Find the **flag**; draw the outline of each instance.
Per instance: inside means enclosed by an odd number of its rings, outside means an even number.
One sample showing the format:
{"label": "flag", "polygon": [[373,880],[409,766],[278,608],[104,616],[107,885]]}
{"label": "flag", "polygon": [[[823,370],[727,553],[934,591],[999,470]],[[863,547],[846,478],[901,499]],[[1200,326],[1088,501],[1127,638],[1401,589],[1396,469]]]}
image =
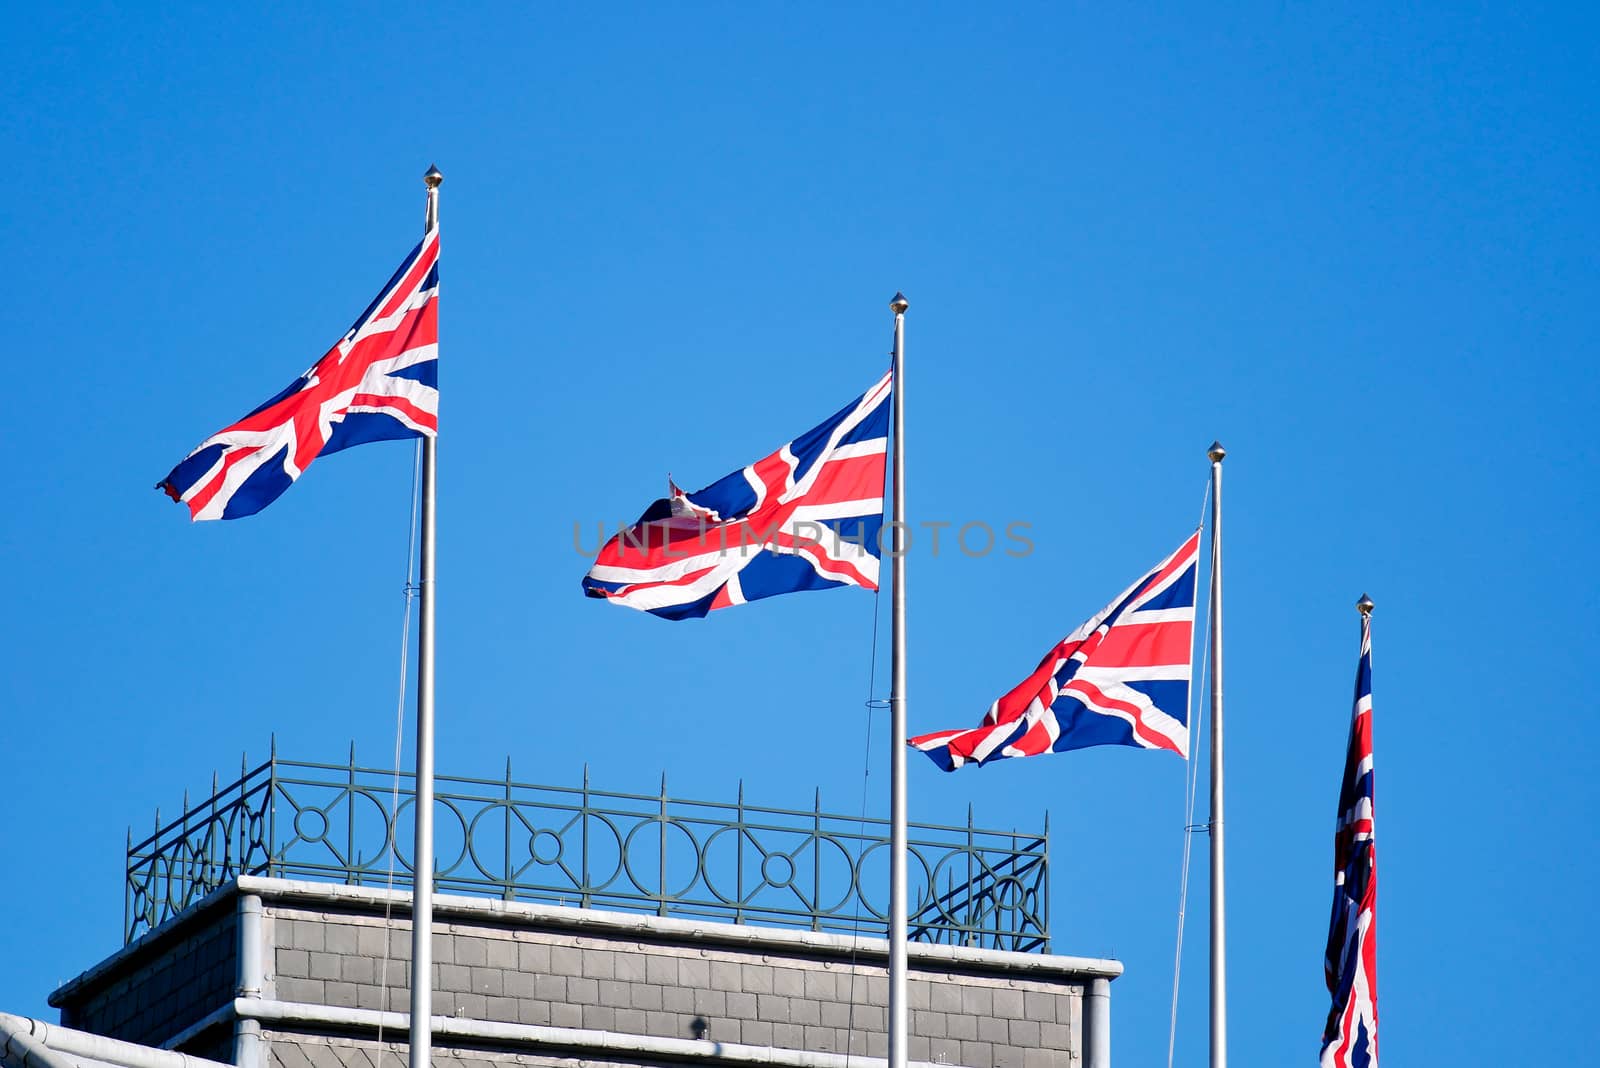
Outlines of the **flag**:
{"label": "flag", "polygon": [[713,610],[790,592],[851,586],[877,590],[892,375],[886,374],[862,396],[818,426],[765,457],[695,492],[685,493],[669,481],[669,497],[655,501],[631,527],[622,530],[601,548],[596,562],[581,583],[587,595],[670,619],[700,618]]}
{"label": "flag", "polygon": [[994,703],[977,728],[934,732],[908,741],[949,772],[963,765],[1110,744],[1170,750],[1187,757],[1187,726],[1199,537],[1198,529],[1176,550],[1046,654],[1032,674]]}
{"label": "flag", "polygon": [[193,520],[234,519],[255,514],[278,498],[317,457],[367,442],[435,435],[437,426],[437,310],[439,230],[430,230],[352,327],[326,355],[275,397],[200,444],[156,486],[188,507]]}
{"label": "flag", "polygon": [[1332,1002],[1322,1038],[1321,1065],[1325,1068],[1378,1068],[1375,911],[1376,883],[1374,836],[1370,615],[1363,611],[1360,656],[1356,681],[1354,707],[1335,835],[1335,888],[1325,960],[1325,975]]}

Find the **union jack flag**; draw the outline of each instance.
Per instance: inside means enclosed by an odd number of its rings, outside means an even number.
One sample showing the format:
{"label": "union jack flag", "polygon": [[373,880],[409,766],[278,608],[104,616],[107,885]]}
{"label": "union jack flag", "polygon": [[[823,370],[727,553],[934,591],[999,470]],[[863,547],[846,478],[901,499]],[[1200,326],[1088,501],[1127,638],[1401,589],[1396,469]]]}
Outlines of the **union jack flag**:
{"label": "union jack flag", "polygon": [[1321,1065],[1325,1068],[1378,1068],[1375,902],[1376,876],[1374,836],[1370,615],[1363,611],[1360,656],[1356,680],[1354,708],[1335,835],[1335,889],[1325,961],[1326,982],[1333,1001],[1322,1038]]}
{"label": "union jack flag", "polygon": [[965,765],[1108,744],[1170,750],[1187,757],[1188,711],[1199,538],[1198,529],[1173,553],[1047,653],[1032,674],[994,703],[977,728],[936,732],[909,739],[908,744],[924,752],[947,772]]}
{"label": "union jack flag", "polygon": [[317,457],[367,442],[436,435],[438,407],[437,375],[438,337],[437,308],[439,233],[435,227],[408,256],[374,301],[327,354],[278,395],[199,445],[157,485],[174,500],[188,505],[193,520],[234,519],[255,514],[280,496]]}
{"label": "union jack flag", "polygon": [[700,618],[713,610],[789,592],[849,586],[877,590],[891,378],[888,373],[859,398],[815,428],[763,458],[695,492],[685,493],[669,481],[669,498],[655,501],[631,528],[624,529],[604,545],[582,584],[587,595],[670,619]]}

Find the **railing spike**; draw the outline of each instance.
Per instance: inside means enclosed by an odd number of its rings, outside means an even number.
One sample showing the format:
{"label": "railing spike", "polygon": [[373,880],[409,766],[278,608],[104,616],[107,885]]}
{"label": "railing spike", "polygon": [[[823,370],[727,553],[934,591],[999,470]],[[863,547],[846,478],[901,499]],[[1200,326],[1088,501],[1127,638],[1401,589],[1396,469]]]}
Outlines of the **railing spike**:
{"label": "railing spike", "polygon": [[744,781],[741,776],[738,783],[737,797],[738,801],[742,806],[744,799]]}
{"label": "railing spike", "polygon": [[349,748],[349,761],[352,768],[355,766],[355,743],[352,738]]}
{"label": "railing spike", "polygon": [[662,770],[660,778],[660,789],[661,795],[664,799],[666,796],[666,786],[667,778],[665,770]]}

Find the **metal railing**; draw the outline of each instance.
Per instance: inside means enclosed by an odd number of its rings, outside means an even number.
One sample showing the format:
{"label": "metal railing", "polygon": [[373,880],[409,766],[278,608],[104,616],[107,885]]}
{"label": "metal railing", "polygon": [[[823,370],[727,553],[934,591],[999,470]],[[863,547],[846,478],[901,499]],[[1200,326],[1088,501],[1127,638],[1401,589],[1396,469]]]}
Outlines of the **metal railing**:
{"label": "metal railing", "polygon": [[[888,821],[822,812],[818,799],[809,812],[745,804],[742,783],[735,804],[670,798],[664,776],[656,795],[607,792],[590,787],[566,788],[516,782],[508,762],[503,780],[436,776],[436,889],[446,892],[658,915],[883,936],[887,913]],[[125,937],[129,942],[239,874],[312,879],[368,886],[411,886],[414,794],[411,774],[357,766],[353,748],[346,765],[286,761],[274,755],[253,770],[242,760],[240,777],[192,806],[186,794],[182,816],[163,825],[158,811],[152,835],[127,847]],[[916,941],[1048,952],[1048,823],[1041,834],[989,831],[973,826],[970,808],[966,827],[911,824],[908,835],[910,937]]]}

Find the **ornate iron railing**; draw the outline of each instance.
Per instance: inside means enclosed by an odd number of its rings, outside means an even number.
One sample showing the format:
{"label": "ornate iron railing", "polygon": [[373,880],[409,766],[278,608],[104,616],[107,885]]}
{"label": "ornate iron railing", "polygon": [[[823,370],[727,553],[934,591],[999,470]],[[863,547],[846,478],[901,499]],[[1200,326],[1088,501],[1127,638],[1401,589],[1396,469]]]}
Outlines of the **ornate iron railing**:
{"label": "ornate iron railing", "polygon": [[[503,780],[436,776],[435,853],[437,890],[628,912],[882,935],[887,914],[888,823],[822,812],[819,797],[810,812],[745,804],[742,783],[734,805],[669,798],[664,777],[657,795],[613,793],[590,787],[564,788],[516,782],[508,762]],[[278,759],[275,747],[270,760],[252,769],[243,761],[237,782],[213,785],[212,794],[163,825],[158,810],[154,834],[127,847],[125,939],[129,940],[174,915],[239,874],[318,879],[357,885],[412,885],[413,776],[356,765],[353,748],[344,766]],[[970,809],[966,827],[912,824],[907,835],[912,940],[1030,951],[1048,951],[1048,827],[1040,834],[988,831],[973,826]]]}

